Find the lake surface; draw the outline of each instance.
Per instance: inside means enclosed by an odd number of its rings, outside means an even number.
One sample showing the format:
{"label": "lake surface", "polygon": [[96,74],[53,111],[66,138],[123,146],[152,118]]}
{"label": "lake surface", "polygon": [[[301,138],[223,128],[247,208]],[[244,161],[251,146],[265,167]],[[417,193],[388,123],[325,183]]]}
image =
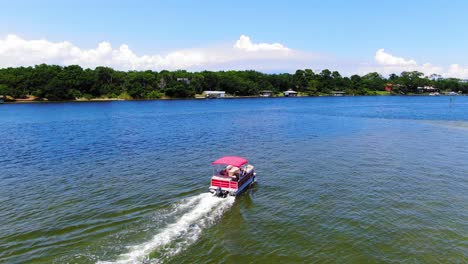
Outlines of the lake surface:
{"label": "lake surface", "polygon": [[[81,103],[0,104],[0,263],[331,263],[468,263],[468,97],[423,97],[322,97],[304,98],[148,101]],[[246,156],[256,167],[258,183],[238,198],[218,199],[207,194],[212,160],[224,155]]]}

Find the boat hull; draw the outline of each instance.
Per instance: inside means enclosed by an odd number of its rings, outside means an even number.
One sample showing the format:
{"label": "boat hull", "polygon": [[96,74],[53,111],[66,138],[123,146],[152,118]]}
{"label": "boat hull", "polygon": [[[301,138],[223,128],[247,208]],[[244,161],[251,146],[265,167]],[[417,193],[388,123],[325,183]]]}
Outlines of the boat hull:
{"label": "boat hull", "polygon": [[211,186],[209,187],[209,191],[216,195],[221,196],[231,195],[232,196],[236,196],[243,192],[249,186],[255,182],[255,174],[257,174],[253,171],[238,181],[233,181],[229,179],[221,179],[215,176],[211,179]]}

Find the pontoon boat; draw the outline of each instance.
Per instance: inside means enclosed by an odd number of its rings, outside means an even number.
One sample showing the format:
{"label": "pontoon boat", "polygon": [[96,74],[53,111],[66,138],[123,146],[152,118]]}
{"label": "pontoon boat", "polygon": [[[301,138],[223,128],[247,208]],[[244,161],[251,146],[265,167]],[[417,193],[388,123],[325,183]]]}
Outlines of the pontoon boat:
{"label": "pontoon boat", "polygon": [[255,175],[254,166],[249,164],[247,159],[235,156],[226,156],[212,162],[214,172],[211,180],[211,184],[209,188],[210,192],[219,197],[225,197],[229,195],[235,196],[242,192],[246,188],[255,181]]}

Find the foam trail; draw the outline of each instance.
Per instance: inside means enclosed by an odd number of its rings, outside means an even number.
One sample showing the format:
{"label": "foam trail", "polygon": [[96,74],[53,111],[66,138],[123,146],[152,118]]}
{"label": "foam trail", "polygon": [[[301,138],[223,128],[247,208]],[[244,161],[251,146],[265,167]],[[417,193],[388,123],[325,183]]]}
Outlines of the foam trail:
{"label": "foam trail", "polygon": [[[180,216],[176,222],[169,225],[163,229],[150,240],[144,243],[130,247],[129,252],[123,254],[114,262],[97,262],[101,264],[109,264],[140,263],[149,261],[148,257],[150,253],[160,249],[164,249],[164,257],[172,256],[180,252],[198,239],[201,234],[202,230],[212,225],[234,202],[234,197],[228,197],[224,199],[215,197],[209,193],[204,193],[190,198],[177,205],[174,211],[179,211],[190,208],[187,212]],[[150,262],[159,262],[163,259],[151,259]],[[176,243],[168,249],[164,247],[172,243]]]}

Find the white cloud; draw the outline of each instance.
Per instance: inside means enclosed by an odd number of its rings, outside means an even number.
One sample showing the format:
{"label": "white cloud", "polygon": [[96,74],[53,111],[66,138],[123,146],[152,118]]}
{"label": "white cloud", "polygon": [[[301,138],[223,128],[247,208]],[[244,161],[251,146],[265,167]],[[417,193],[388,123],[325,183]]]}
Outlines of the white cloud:
{"label": "white cloud", "polygon": [[383,49],[378,49],[375,55],[375,60],[379,63],[383,65],[396,65],[401,66],[416,65],[416,62],[413,60],[406,60],[403,58],[397,57],[392,55],[388,53]]}
{"label": "white cloud", "polygon": [[266,43],[253,43],[248,36],[241,35],[234,46],[221,46],[208,48],[177,50],[166,54],[144,55],[140,56],[131,50],[128,45],[124,44],[115,49],[109,42],[101,42],[95,49],[82,49],[69,42],[53,42],[46,40],[27,40],[15,35],[9,35],[0,40],[0,67],[30,66],[43,63],[65,65],[77,64],[86,67],[93,68],[97,66],[107,66],[123,70],[144,70],[149,69],[153,70],[172,69],[225,69],[224,66],[235,69],[243,69],[241,65],[251,65],[258,70],[274,70],[274,65],[263,62],[274,60],[280,61],[284,60],[297,61],[311,58],[311,56],[305,56],[288,48],[281,44],[277,43],[270,44]]}
{"label": "white cloud", "polygon": [[237,40],[234,46],[234,48],[251,52],[256,51],[282,51],[286,52],[290,51],[290,49],[279,43],[275,43],[271,44],[267,43],[260,43],[256,44],[251,41],[250,37],[243,35],[241,35],[239,40]]}
{"label": "white cloud", "polygon": [[450,65],[446,74],[447,77],[456,77],[466,79],[468,79],[468,68],[463,68],[458,64],[454,64]]}
{"label": "white cloud", "polygon": [[468,78],[468,68],[464,68],[457,64],[453,64],[448,67],[443,67],[434,65],[430,63],[419,64],[414,60],[395,56],[387,52],[383,48],[376,51],[374,58],[376,63],[377,64],[369,64],[365,67],[361,67],[360,71],[361,73],[375,71],[383,74],[400,73],[404,71],[420,71],[426,75],[437,74],[441,75],[444,77]]}
{"label": "white cloud", "polygon": [[293,72],[297,69],[311,68],[315,70],[328,68],[333,70],[337,70],[350,75],[357,72],[363,74],[375,71],[382,74],[399,73],[403,71],[420,71],[428,75],[435,73],[447,77],[468,78],[468,69],[458,64],[453,64],[447,67],[436,66],[429,63],[419,64],[414,60],[395,56],[382,49],[376,51],[374,61],[363,64],[344,58],[336,58],[308,52],[291,49],[280,43],[255,43],[247,35],[241,35],[239,39],[230,44],[205,48],[177,50],[163,54],[137,55],[126,43],[114,48],[110,42],[101,42],[93,49],[83,49],[68,41],[54,42],[45,39],[35,40],[27,40],[15,35],[7,35],[4,39],[0,38],[0,68],[8,67],[31,66],[42,63],[64,65],[78,64],[86,68],[94,68],[98,66],[107,66],[122,70],[173,70],[177,69],[198,70],[238,70],[253,69],[261,71],[286,72]]}

